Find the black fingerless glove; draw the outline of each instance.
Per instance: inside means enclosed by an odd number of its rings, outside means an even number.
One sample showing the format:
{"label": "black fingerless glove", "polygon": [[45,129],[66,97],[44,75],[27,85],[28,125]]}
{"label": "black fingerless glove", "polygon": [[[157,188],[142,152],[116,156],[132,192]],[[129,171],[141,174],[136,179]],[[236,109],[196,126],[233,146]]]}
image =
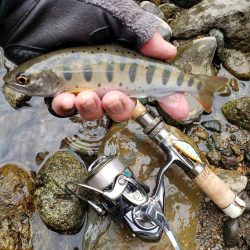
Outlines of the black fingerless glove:
{"label": "black fingerless glove", "polygon": [[44,53],[55,50],[67,47],[83,45],[107,43],[117,41],[126,43],[138,48],[149,39],[156,30],[158,26],[158,20],[151,14],[142,10],[134,1],[130,0],[64,0],[2,0],[0,8],[0,31],[0,46],[4,48],[5,56],[12,61],[18,64]]}

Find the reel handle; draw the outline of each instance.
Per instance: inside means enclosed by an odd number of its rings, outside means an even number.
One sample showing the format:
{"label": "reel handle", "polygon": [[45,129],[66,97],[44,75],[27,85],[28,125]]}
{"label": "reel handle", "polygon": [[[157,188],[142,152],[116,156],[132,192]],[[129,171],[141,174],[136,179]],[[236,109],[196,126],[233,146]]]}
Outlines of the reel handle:
{"label": "reel handle", "polygon": [[198,176],[196,176],[193,180],[203,191],[224,213],[232,218],[236,218],[242,214],[245,208],[245,202],[238,197],[216,174],[210,169],[206,165],[204,169]]}

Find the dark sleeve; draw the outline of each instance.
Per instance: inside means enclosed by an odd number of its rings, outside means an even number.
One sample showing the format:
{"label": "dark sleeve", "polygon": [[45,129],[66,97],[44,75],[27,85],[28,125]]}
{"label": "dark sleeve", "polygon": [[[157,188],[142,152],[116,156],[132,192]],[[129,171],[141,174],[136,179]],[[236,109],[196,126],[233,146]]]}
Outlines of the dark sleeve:
{"label": "dark sleeve", "polygon": [[143,11],[133,0],[123,0],[119,1],[113,0],[96,0],[92,1],[88,0],[84,1],[79,0],[2,0],[3,7],[2,16],[0,38],[0,46],[4,49],[6,57],[18,64],[46,52],[67,47],[92,44],[98,44],[119,41],[133,46],[137,49],[152,36],[158,26],[158,20],[151,14]]}

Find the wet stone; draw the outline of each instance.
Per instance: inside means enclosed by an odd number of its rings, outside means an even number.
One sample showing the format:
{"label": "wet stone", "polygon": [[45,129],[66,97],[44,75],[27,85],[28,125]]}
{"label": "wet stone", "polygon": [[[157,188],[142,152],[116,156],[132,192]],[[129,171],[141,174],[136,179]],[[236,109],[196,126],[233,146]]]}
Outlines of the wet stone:
{"label": "wet stone", "polygon": [[226,85],[226,86],[219,90],[218,93],[220,96],[230,96],[231,95],[231,91],[230,87]]}
{"label": "wet stone", "polygon": [[221,131],[221,125],[220,121],[216,120],[208,120],[210,121],[205,121],[200,124],[206,128],[206,129],[211,131],[220,133]]}
{"label": "wet stone", "polygon": [[250,2],[245,0],[233,0],[229,1],[215,0],[204,0],[189,9],[182,10],[180,13],[170,24],[173,30],[173,37],[181,39],[186,39],[194,37],[201,34],[206,34],[213,28],[217,29],[222,30],[225,38],[225,47],[230,48],[238,49],[244,51],[250,51],[250,47],[249,40],[250,39],[249,26],[250,21],[248,17],[250,13]]}
{"label": "wet stone", "polygon": [[174,18],[178,13],[180,10],[181,9],[177,6],[173,4],[169,3],[166,3],[159,6],[159,7],[162,12],[164,15],[166,20],[171,19],[169,18]]}
{"label": "wet stone", "polygon": [[230,156],[222,155],[222,164],[225,169],[235,169],[236,165],[237,167],[238,162],[236,157],[234,156]]}
{"label": "wet stone", "polygon": [[24,106],[25,103],[31,99],[31,97],[24,94],[19,93],[15,91],[14,91],[5,85],[2,90],[6,100],[12,108],[17,109],[23,106]]}
{"label": "wet stone", "polygon": [[212,150],[208,152],[207,155],[206,154],[208,160],[210,164],[216,166],[220,166],[221,161],[222,157],[220,153],[221,152],[219,152],[216,150]]}
{"label": "wet stone", "polygon": [[235,100],[230,101],[224,104],[221,109],[222,112],[225,117],[229,122],[245,129],[250,130],[250,96],[246,96]]}
{"label": "wet stone", "polygon": [[32,244],[32,236],[31,227],[30,223],[35,209],[34,205],[33,196],[33,191],[34,187],[30,177],[28,173],[18,166],[13,164],[9,164],[0,168],[0,187],[1,185],[0,194],[0,249],[7,250],[18,249],[22,249],[29,250],[33,249]]}
{"label": "wet stone", "polygon": [[236,78],[231,78],[229,82],[230,85],[234,91],[239,91],[239,86],[238,82]]}
{"label": "wet stone", "polygon": [[148,1],[144,1],[140,3],[140,7],[146,11],[151,13],[162,19],[166,18],[165,17],[161,10],[160,10],[158,6],[157,6],[153,3]]}
{"label": "wet stone", "polygon": [[214,69],[212,63],[215,52],[217,47],[216,40],[214,37],[206,37],[204,38],[199,38],[180,46],[178,49],[176,57],[172,60],[171,59],[171,63],[185,71],[186,71],[187,66],[188,64],[191,69],[191,71],[187,73],[199,74],[210,75],[214,75]]}
{"label": "wet stone", "polygon": [[[224,67],[232,74],[239,79],[244,80],[249,80],[250,78],[250,53],[246,54],[245,54],[240,51],[239,51],[232,49],[224,49],[224,55],[222,59],[221,58]],[[238,87],[234,85],[234,88],[238,89]],[[235,85],[235,81],[233,81],[234,83]]]}
{"label": "wet stone", "polygon": [[250,140],[247,144],[246,148],[245,149],[245,156],[248,162],[249,161],[250,163]]}
{"label": "wet stone", "polygon": [[189,1],[185,0],[172,0],[173,3],[178,6],[182,8],[190,8],[195,5],[202,1],[203,0],[187,0]]}
{"label": "wet stone", "polygon": [[44,152],[40,152],[36,155],[36,159],[34,160],[36,160],[36,164],[39,165],[43,162],[45,158],[49,153],[50,152],[46,151]]}
{"label": "wet stone", "polygon": [[203,140],[207,140],[209,136],[208,132],[201,127],[197,127],[193,132],[192,134]]}
{"label": "wet stone", "polygon": [[77,231],[81,228],[86,210],[86,206],[77,198],[66,190],[65,185],[66,181],[84,181],[86,177],[86,173],[85,166],[81,159],[75,154],[69,151],[64,150],[57,152],[48,158],[48,159],[42,167],[37,175],[36,181],[35,202],[41,218],[44,223],[55,230],[64,232],[73,233]]}
{"label": "wet stone", "polygon": [[240,227],[238,218],[234,219],[228,218],[223,224],[223,237],[225,245],[228,246],[233,247],[231,246],[236,246],[239,240],[240,236]]}
{"label": "wet stone", "polygon": [[234,154],[236,156],[237,156],[241,155],[242,151],[241,153],[241,149],[239,145],[237,144],[232,144],[231,143],[230,148]]}
{"label": "wet stone", "polygon": [[[155,178],[160,166],[167,159],[162,150],[144,134],[141,127],[133,121],[123,122],[124,123],[115,124],[111,127],[104,139],[99,151],[99,155],[106,155],[117,154],[123,164],[130,167],[139,180],[143,182],[153,190],[155,183]],[[194,237],[196,229],[196,212],[203,197],[198,189],[188,177],[178,167],[175,166],[167,171],[165,179],[166,195],[165,193],[166,215],[173,230],[182,248],[195,249]],[[84,235],[83,241],[84,249],[110,249],[171,249],[171,245],[167,236],[163,234],[161,238],[158,242],[146,242],[131,234],[131,232],[122,227],[120,223],[110,222],[107,227],[106,219],[100,219],[95,223],[96,220],[89,218],[92,222],[89,230],[87,226],[88,236]],[[189,139],[196,150],[194,142],[186,136],[180,138],[185,141]],[[173,133],[178,133],[175,127],[169,127]],[[96,231],[99,229],[102,233],[98,234]]]}
{"label": "wet stone", "polygon": [[170,26],[164,21],[165,17],[164,15],[159,8],[155,4],[148,1],[142,1],[140,5],[144,10],[151,13],[155,15],[159,22],[158,30],[164,39],[168,41],[171,37],[172,35],[172,31]]}

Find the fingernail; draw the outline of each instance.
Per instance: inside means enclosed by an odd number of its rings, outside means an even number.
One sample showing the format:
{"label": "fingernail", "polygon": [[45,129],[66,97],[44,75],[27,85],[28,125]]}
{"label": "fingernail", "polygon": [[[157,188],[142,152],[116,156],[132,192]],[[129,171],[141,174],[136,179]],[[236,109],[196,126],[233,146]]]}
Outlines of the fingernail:
{"label": "fingernail", "polygon": [[174,109],[179,107],[180,103],[179,104],[180,96],[179,94],[175,94],[170,96],[169,96],[164,100],[164,104],[170,108]]}
{"label": "fingernail", "polygon": [[123,110],[123,105],[121,101],[122,100],[118,100],[112,103],[112,104],[107,107],[108,111],[114,114],[118,114],[122,112]]}
{"label": "fingernail", "polygon": [[83,108],[84,112],[88,113],[92,113],[96,111],[97,110],[97,106],[95,102],[96,101],[90,100],[86,100],[82,105],[82,110]]}

